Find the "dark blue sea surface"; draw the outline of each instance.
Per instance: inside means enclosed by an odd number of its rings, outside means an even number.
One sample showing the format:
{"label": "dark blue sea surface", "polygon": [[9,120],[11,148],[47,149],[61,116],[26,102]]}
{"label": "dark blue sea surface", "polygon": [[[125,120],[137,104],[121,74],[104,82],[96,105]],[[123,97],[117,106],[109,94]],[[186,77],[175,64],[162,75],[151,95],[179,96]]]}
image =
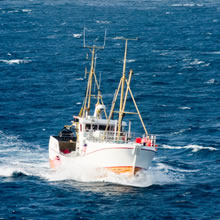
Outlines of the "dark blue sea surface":
{"label": "dark blue sea surface", "polygon": [[[111,1],[103,0],[80,0],[76,1],[66,0],[0,0],[0,202],[0,219],[220,219],[220,7],[220,2],[216,0],[143,0],[134,1],[115,0]],[[89,51],[83,48],[83,28],[87,27],[86,40],[87,45],[102,45],[105,29],[107,29],[106,48],[97,52],[96,68],[97,76],[101,75],[101,89],[105,104],[109,109],[122,72],[124,42],[121,37],[134,38],[138,37],[137,41],[128,41],[127,73],[132,68],[134,72],[131,87],[149,132],[157,135],[158,151],[149,171],[143,172],[137,177],[114,176],[98,181],[79,164],[64,171],[50,171],[48,161],[48,136],[56,134],[66,124],[70,124],[73,114],[77,115],[82,105],[86,84],[84,77],[85,66],[90,67],[86,55]],[[132,131],[143,133],[140,122],[133,118]],[[127,105],[129,111],[134,109],[130,98]]]}

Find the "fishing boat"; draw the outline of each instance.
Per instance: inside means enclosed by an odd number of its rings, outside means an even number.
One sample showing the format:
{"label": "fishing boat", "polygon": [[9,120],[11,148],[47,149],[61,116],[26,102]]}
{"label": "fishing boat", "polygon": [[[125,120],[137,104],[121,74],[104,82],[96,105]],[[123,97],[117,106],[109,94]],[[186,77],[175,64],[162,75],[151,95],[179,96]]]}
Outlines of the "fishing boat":
{"label": "fishing boat", "polygon": [[[123,38],[125,41],[125,46],[122,75],[120,80],[113,99],[111,108],[107,116],[107,110],[102,97],[100,89],[100,84],[97,79],[95,70],[96,54],[97,51],[105,48],[105,39],[103,47],[85,45],[85,38],[84,41],[84,47],[89,49],[91,53],[91,61],[87,84],[86,91],[82,107],[78,115],[73,116],[73,120],[71,125],[67,125],[61,130],[57,136],[50,136],[49,143],[49,157],[50,167],[56,169],[64,163],[68,163],[68,167],[74,169],[74,164],[70,163],[76,159],[81,160],[99,170],[109,171],[118,174],[127,173],[130,175],[134,175],[143,170],[147,170],[150,166],[153,158],[157,150],[156,140],[156,136],[148,133],[139,110],[130,86],[131,79],[134,71],[130,70],[126,75],[127,44],[129,39]],[[125,115],[137,114],[143,127],[144,133],[143,135],[137,135],[131,131],[131,121],[128,122],[124,120]],[[125,110],[127,97],[130,96],[134,105],[136,112],[126,112]],[[95,94],[93,94],[93,90],[94,84],[97,89]],[[91,111],[92,102],[94,102],[94,112]],[[119,109],[116,109],[116,103],[118,103]],[[116,100],[120,97],[120,100]]]}

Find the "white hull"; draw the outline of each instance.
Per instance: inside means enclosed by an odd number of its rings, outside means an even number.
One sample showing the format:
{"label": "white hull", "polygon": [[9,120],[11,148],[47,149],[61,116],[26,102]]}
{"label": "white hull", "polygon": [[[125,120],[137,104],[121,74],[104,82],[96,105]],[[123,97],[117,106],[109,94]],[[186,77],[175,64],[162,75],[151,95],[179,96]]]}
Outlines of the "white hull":
{"label": "white hull", "polygon": [[131,142],[127,143],[118,143],[98,142],[86,141],[86,148],[82,148],[81,150],[72,152],[68,154],[65,154],[59,151],[59,143],[57,139],[52,136],[51,135],[49,145],[49,155],[50,163],[51,167],[55,168],[59,166],[60,164],[65,163],[71,163],[71,160],[75,158],[81,159],[85,161],[92,166],[98,169],[106,169],[112,171],[116,173],[123,173],[128,172],[134,174],[140,170],[147,170],[151,164],[153,158],[156,152],[156,148],[152,146],[150,147],[135,143]]}

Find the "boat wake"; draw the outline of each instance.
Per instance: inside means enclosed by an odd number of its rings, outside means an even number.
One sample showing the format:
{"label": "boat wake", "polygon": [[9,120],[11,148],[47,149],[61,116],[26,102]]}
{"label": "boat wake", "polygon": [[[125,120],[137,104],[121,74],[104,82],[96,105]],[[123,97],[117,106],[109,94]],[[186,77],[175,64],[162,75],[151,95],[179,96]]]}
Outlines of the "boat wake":
{"label": "boat wake", "polygon": [[217,149],[213,147],[210,146],[206,147],[198,145],[194,145],[180,146],[176,146],[162,145],[162,148],[167,149],[175,149],[173,150],[178,149],[192,149],[192,152],[199,152],[197,151],[203,150],[216,151]]}
{"label": "boat wake", "polygon": [[[90,164],[86,164],[81,159],[81,161],[76,158],[75,157],[75,161],[70,164],[66,164],[61,166],[57,171],[49,172],[45,173],[44,178],[50,181],[58,181],[71,180],[83,182],[102,182],[111,183],[119,185],[133,186],[138,187],[148,187],[152,185],[159,185],[172,184],[181,181],[184,177],[183,171],[170,167],[163,168],[167,165],[163,165],[157,166],[158,165],[152,166],[148,171],[141,171],[136,175],[132,177],[129,173],[117,174],[109,171],[103,170],[98,170]],[[80,169],[72,169],[72,167],[80,167]]]}
{"label": "boat wake", "polygon": [[25,64],[31,62],[31,60],[25,60],[17,59],[13,59],[11,60],[0,60],[0,62],[2,62],[10,65],[17,64]]}
{"label": "boat wake", "polygon": [[22,173],[28,176],[37,176],[42,173],[44,173],[48,168],[48,162],[47,149],[44,149],[37,145],[25,142],[18,136],[8,135],[1,131],[0,130],[0,177],[11,177],[15,173]]}

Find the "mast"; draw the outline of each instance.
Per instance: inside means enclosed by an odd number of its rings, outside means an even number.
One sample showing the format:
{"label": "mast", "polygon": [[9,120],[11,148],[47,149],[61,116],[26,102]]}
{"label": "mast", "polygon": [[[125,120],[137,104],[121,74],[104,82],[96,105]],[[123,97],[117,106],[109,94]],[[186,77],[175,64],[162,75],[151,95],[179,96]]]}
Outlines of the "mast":
{"label": "mast", "polygon": [[91,101],[91,95],[92,89],[92,85],[94,70],[94,62],[95,52],[95,48],[94,46],[91,53],[92,53],[91,65],[89,77],[88,82],[87,93],[88,95],[87,100],[88,98],[87,112],[89,116]]}
{"label": "mast", "polygon": [[[105,131],[109,130],[108,129],[109,123],[111,119],[114,112],[118,113],[119,114],[118,118],[117,131],[117,137],[118,141],[120,138],[122,127],[122,121],[125,114],[138,114],[140,120],[145,132],[145,135],[148,136],[148,134],[147,130],[145,126],[139,110],[137,105],[130,87],[131,78],[133,73],[133,70],[130,70],[129,74],[129,78],[127,81],[126,74],[126,66],[127,54],[127,50],[128,40],[137,40],[137,38],[133,39],[123,38],[121,39],[125,40],[125,48],[123,66],[122,76],[121,78],[113,100],[112,107],[109,116],[107,125]],[[136,112],[126,112],[125,109],[128,93],[130,93],[132,100],[136,109]],[[118,95],[120,90],[121,90],[120,99],[120,104],[119,111],[116,111],[114,110]],[[126,86],[126,90],[124,95],[124,90]]]}
{"label": "mast", "polygon": [[[122,122],[123,116],[125,112],[124,111],[125,106],[123,106],[124,102],[124,98],[128,98],[127,97],[127,94],[126,97],[124,97],[124,90],[126,78],[125,74],[126,70],[127,53],[127,50],[128,40],[136,40],[138,39],[133,39],[123,38],[124,41],[125,39],[125,49],[124,53],[123,68],[122,76],[121,80],[122,84],[121,82],[121,88],[120,105],[119,113],[118,126],[118,138],[120,135]],[[125,102],[126,104],[126,101]]]}
{"label": "mast", "polygon": [[[84,100],[83,106],[79,114],[80,116],[85,117],[90,114],[91,98],[93,95],[92,96],[92,91],[93,77],[98,90],[97,101],[98,105],[99,104],[99,100],[101,100],[101,103],[104,105],[100,91],[100,86],[98,83],[97,78],[95,72],[95,56],[97,51],[103,49],[104,49],[105,45],[106,36],[106,32],[105,30],[104,42],[103,46],[95,46],[97,45],[90,46],[86,45],[85,38],[85,27],[84,30],[84,35],[83,40],[84,48],[88,48],[92,55],[91,60],[90,72],[89,73],[87,85],[86,94]],[[105,115],[107,117],[106,111],[104,109]]]}

